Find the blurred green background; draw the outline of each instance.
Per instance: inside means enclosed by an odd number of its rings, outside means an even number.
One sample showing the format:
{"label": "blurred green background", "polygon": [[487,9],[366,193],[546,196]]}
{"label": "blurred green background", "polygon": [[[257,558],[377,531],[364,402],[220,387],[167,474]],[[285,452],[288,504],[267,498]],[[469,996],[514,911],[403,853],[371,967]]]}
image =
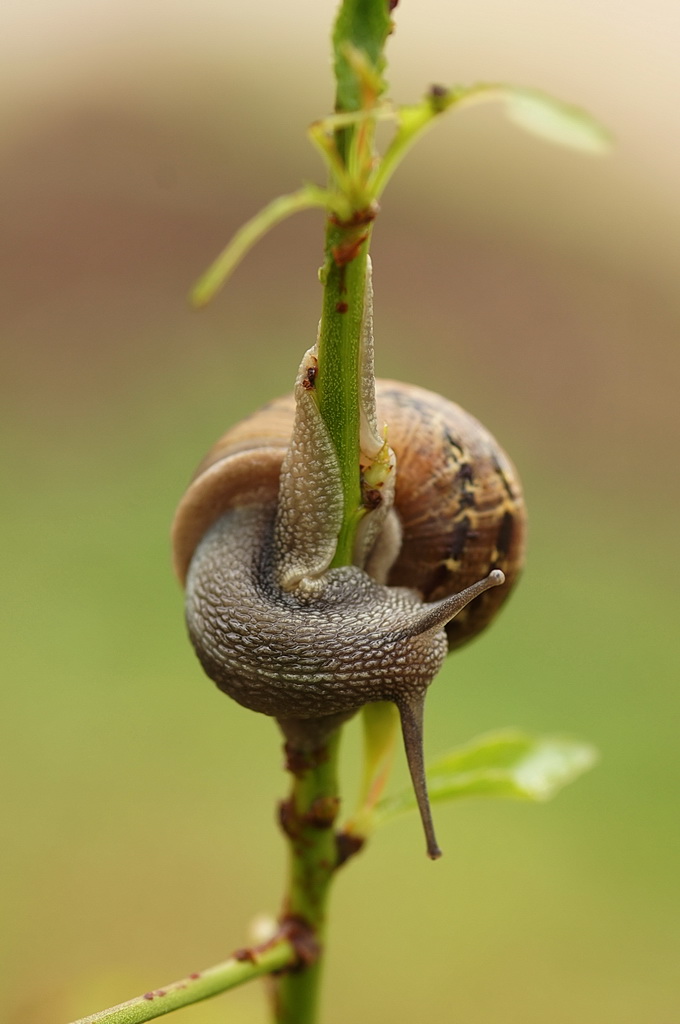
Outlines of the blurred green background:
{"label": "blurred green background", "polygon": [[[278,229],[248,258],[217,303],[198,315],[187,310],[186,290],[236,227],[268,199],[320,174],[303,129],[333,105],[327,41],[335,3],[105,2],[35,0],[4,8],[0,47],[3,495],[3,932],[0,1018],[13,1024],[59,1024],[218,961],[245,941],[254,915],[277,909],[284,867],[273,807],[285,787],[275,726],[229,702],[203,678],[184,635],[181,593],[170,572],[168,534],[173,508],[193,467],[216,436],[248,410],[290,387],[300,357],[315,335],[320,306],[321,217],[310,212]],[[387,827],[336,884],[324,1022],[397,1022],[669,1024],[680,1019],[677,983],[679,895],[677,558],[680,327],[677,108],[679,11],[669,0],[638,4],[480,0],[474,5],[402,0],[390,49],[392,96],[407,103],[433,82],[500,80],[536,85],[594,111],[619,137],[611,159],[587,159],[523,135],[489,108],[449,118],[416,149],[386,194],[374,242],[378,372],[432,387],[468,407],[496,433],[521,469],[531,511],[530,558],[523,584],[493,631],[450,661],[429,694],[426,745],[431,756],[497,725],[576,735],[600,747],[601,765],[545,807],[480,802],[435,808],[444,860],[428,863],[415,817]],[[264,1021],[263,993],[254,985],[182,1012],[186,1024]],[[359,747],[357,723],[347,729],[344,769],[351,800]]]}

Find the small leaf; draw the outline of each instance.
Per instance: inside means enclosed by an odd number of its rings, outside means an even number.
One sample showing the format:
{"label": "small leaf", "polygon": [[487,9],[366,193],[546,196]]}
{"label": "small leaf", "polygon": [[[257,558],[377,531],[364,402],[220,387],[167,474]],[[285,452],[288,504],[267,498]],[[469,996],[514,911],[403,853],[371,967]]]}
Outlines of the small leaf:
{"label": "small leaf", "polygon": [[[598,757],[594,748],[579,741],[557,737],[532,737],[514,730],[505,730],[478,737],[465,746],[451,752],[430,765],[427,770],[429,795],[432,802],[450,800],[473,796],[510,798],[540,802],[550,799],[563,787],[593,766]],[[381,801],[376,810],[376,823],[380,823],[408,810],[416,809],[416,800],[410,789]]]}
{"label": "small leaf", "polygon": [[190,301],[193,306],[200,307],[208,303],[223,286],[228,278],[246,254],[260,238],[280,222],[296,213],[313,207],[332,208],[334,199],[328,192],[313,185],[305,185],[297,192],[279,197],[272,201],[239,229],[224,249],[196,283],[190,295]]}
{"label": "small leaf", "polygon": [[509,118],[528,131],[552,142],[585,152],[600,154],[607,152],[611,146],[611,137],[604,127],[583,109],[559,101],[537,91],[526,89],[508,89],[505,99]]}
{"label": "small leaf", "polygon": [[388,182],[406,154],[423,133],[431,127],[442,113],[484,103],[499,102],[504,104],[509,118],[526,130],[547,140],[585,153],[604,154],[611,148],[612,139],[606,129],[585,111],[530,88],[499,84],[482,83],[471,86],[433,87],[420,104],[397,108],[398,129],[376,170],[372,180],[373,196],[379,198]]}
{"label": "small leaf", "polygon": [[464,106],[471,103],[489,101],[500,101],[504,103],[508,117],[524,129],[551,142],[592,154],[604,154],[611,148],[612,140],[610,133],[585,110],[554,98],[540,91],[529,88],[499,84],[473,86],[460,92],[456,105]]}

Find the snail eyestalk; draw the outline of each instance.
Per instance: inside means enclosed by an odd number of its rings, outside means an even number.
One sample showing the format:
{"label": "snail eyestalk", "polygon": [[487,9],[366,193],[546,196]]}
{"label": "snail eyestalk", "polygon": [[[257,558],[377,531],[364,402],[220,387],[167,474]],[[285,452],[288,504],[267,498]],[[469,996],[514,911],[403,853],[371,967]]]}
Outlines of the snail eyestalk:
{"label": "snail eyestalk", "polygon": [[410,774],[425,835],[427,856],[434,861],[442,856],[442,852],[437,842],[428,794],[423,751],[423,724],[425,693],[408,703],[404,702],[398,704],[405,750]]}
{"label": "snail eyestalk", "polygon": [[491,571],[487,577],[473,584],[462,591],[447,598],[442,599],[433,605],[427,606],[418,624],[418,632],[424,632],[428,630],[441,628],[447,624],[474,599],[491,588],[505,583],[505,574],[500,570],[496,569]]}

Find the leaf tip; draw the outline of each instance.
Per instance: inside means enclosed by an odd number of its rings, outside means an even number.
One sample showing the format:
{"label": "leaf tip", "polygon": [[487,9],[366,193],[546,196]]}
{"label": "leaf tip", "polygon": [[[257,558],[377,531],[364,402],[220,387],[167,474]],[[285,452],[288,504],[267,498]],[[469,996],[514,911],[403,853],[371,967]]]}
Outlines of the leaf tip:
{"label": "leaf tip", "polygon": [[189,305],[192,309],[197,310],[201,309],[209,303],[212,297],[210,291],[204,288],[201,282],[198,282],[189,293],[188,300]]}
{"label": "leaf tip", "polygon": [[507,115],[513,122],[527,131],[548,141],[590,155],[606,155],[613,147],[613,136],[604,126],[584,109],[553,98],[537,90],[514,87],[501,87],[500,97],[505,100]]}

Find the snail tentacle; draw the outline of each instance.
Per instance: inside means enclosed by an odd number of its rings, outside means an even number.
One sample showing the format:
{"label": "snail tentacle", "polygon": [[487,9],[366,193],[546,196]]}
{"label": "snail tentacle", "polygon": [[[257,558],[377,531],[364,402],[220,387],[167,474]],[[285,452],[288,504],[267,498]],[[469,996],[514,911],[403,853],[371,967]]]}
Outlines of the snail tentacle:
{"label": "snail tentacle", "polygon": [[436,838],[428,792],[423,750],[423,727],[425,692],[409,700],[397,703],[401,723],[402,733],[408,766],[425,835],[427,855],[434,861],[443,855]]}

